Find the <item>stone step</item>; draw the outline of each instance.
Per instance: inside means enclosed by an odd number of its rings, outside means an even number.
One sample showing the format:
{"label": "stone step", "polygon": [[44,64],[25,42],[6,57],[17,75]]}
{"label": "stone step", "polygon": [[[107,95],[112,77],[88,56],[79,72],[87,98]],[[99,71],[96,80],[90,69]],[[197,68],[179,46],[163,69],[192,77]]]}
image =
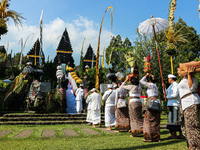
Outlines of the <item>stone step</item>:
{"label": "stone step", "polygon": [[12,121],[0,122],[0,125],[48,125],[63,124],[79,124],[88,123],[84,120],[70,120],[68,121]]}
{"label": "stone step", "polygon": [[57,121],[72,120],[86,120],[86,117],[63,117],[57,116],[59,117],[0,117],[0,121],[4,122],[7,121],[46,121],[44,120],[48,121],[46,120],[50,121],[54,121],[53,120]]}
{"label": "stone step", "polygon": [[4,114],[3,117],[85,117],[88,115],[86,114],[67,114],[65,113],[61,114],[63,113],[57,114],[34,114],[22,113],[16,114],[18,113],[14,114],[15,113],[11,114]]}

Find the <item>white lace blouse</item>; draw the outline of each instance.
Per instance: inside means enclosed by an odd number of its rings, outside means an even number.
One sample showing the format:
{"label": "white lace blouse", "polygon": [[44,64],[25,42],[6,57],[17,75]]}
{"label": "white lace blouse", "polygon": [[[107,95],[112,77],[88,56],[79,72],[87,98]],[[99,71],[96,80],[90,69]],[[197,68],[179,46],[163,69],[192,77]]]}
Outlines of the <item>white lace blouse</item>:
{"label": "white lace blouse", "polygon": [[130,102],[137,102],[135,101],[140,102],[141,102],[140,97],[141,90],[141,85],[140,84],[138,85],[125,85],[124,81],[121,86],[123,89],[129,90],[129,96],[132,97],[139,97],[139,98],[132,98],[131,97]]}
{"label": "white lace blouse", "polygon": [[147,93],[148,97],[154,96],[158,96],[158,89],[156,85],[157,84],[146,82],[146,76],[144,76],[140,81],[141,84],[147,87]]}
{"label": "white lace blouse", "polygon": [[[192,77],[193,83],[192,87],[190,88],[188,84],[188,76],[186,76],[186,77],[182,79],[178,85],[178,88],[180,97],[181,97],[189,93],[193,92],[197,92],[198,84],[198,79],[197,81],[196,77]],[[182,110],[184,110],[189,107],[195,104],[200,104],[200,98],[198,94],[199,93],[194,93],[196,94],[192,94],[182,99],[181,98],[181,102]]]}

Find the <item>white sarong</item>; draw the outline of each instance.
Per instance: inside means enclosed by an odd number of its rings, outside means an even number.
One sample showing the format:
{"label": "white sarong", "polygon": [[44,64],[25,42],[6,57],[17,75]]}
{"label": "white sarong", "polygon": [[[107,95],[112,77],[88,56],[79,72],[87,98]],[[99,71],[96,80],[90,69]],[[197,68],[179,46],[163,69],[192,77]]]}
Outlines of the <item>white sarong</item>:
{"label": "white sarong", "polygon": [[92,119],[92,111],[91,110],[87,110],[87,115],[86,122],[88,122],[92,123],[93,122]]}
{"label": "white sarong", "polygon": [[115,126],[116,121],[115,112],[115,106],[105,106],[105,126],[108,127]]}
{"label": "white sarong", "polygon": [[77,112],[81,112],[83,109],[82,104],[82,100],[76,100],[77,102],[77,109],[76,107]]}
{"label": "white sarong", "polygon": [[101,114],[100,109],[96,109],[98,110],[91,110],[92,120],[93,125],[94,124],[99,124],[97,123],[101,122]]}

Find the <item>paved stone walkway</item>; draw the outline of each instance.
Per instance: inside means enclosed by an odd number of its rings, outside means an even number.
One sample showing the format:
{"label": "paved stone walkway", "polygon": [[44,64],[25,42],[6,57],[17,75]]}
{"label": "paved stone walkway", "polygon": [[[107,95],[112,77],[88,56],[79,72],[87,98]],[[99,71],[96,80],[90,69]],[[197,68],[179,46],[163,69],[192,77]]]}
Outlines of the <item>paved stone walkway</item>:
{"label": "paved stone walkway", "polygon": [[51,137],[55,136],[55,131],[52,129],[44,129],[41,136],[44,137]]}
{"label": "paved stone walkway", "polygon": [[4,130],[0,132],[0,137],[2,137],[8,134],[14,130]]}
{"label": "paved stone walkway", "polygon": [[15,138],[26,138],[30,136],[34,130],[23,130],[23,131],[16,135]]}
{"label": "paved stone walkway", "polygon": [[86,129],[82,129],[82,131],[83,131],[88,135],[89,135],[102,134],[94,130],[88,128]]}
{"label": "paved stone walkway", "polygon": [[64,135],[67,136],[78,136],[79,134],[72,129],[63,129]]}
{"label": "paved stone walkway", "polygon": [[[26,138],[30,136],[34,131],[35,130],[24,130],[13,137],[18,138]],[[56,136],[55,133],[54,129],[44,129],[42,132],[41,137],[54,137]],[[79,136],[79,134],[75,131],[72,129],[62,129],[63,132],[65,136]],[[97,131],[96,131],[91,128],[87,128],[83,129],[80,129],[88,135],[99,135],[102,133]],[[2,130],[4,131],[0,131],[0,138],[12,132],[14,130]],[[96,128],[99,129],[105,132],[110,134],[115,133],[114,131],[116,130],[112,130],[110,131],[106,130],[106,128]]]}

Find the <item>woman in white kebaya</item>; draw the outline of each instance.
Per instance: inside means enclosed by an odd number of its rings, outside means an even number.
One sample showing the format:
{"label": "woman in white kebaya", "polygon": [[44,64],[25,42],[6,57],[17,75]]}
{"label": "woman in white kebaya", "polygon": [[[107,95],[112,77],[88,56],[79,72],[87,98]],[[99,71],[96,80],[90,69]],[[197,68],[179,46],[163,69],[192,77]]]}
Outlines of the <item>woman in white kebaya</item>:
{"label": "woman in white kebaya", "polygon": [[[141,139],[145,142],[156,142],[160,141],[160,112],[152,111],[151,111],[147,109],[145,113],[144,119],[143,128],[144,139]],[[147,87],[148,102],[147,104],[151,101],[155,101],[159,103],[160,103],[158,99],[158,89],[155,83],[154,82],[154,77],[150,76],[150,73],[147,73],[140,81],[140,83]]]}
{"label": "woman in white kebaya", "polygon": [[198,88],[198,81],[197,79],[194,75],[195,68],[193,67],[189,67],[187,70],[187,75],[182,75],[179,68],[178,69],[178,75],[182,77],[183,77],[178,86],[180,99],[181,100],[182,112],[184,116],[184,120],[186,137],[188,148],[192,150],[199,150],[200,148],[200,98],[197,92]]}

